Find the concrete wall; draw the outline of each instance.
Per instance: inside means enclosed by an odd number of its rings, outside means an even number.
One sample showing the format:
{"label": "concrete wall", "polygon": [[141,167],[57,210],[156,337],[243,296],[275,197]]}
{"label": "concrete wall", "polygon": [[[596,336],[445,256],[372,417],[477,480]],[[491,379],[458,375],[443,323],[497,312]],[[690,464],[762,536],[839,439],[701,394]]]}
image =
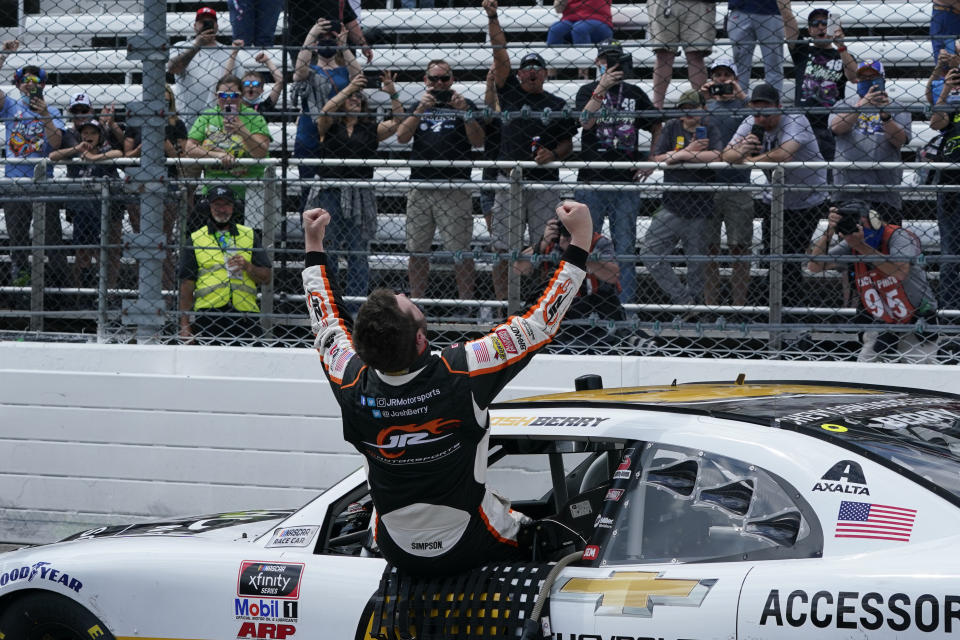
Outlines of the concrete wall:
{"label": "concrete wall", "polygon": [[[361,464],[358,456],[342,441],[337,410],[315,352],[307,349],[254,349],[153,346],[0,343],[0,542],[46,542],[95,525],[252,508],[286,508],[299,506]],[[871,365],[695,359],[539,356],[500,397],[504,399],[573,388],[573,378],[587,372],[601,373],[606,387],[711,380],[733,380],[742,371],[750,379],[803,379],[872,382],[952,391],[960,389],[960,372],[956,367]]]}

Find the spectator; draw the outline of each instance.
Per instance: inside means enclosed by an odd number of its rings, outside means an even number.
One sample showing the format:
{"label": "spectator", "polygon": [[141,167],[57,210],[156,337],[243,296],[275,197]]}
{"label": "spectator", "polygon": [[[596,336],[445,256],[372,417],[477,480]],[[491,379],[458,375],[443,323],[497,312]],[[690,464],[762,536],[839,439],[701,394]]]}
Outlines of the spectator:
{"label": "spectator", "polygon": [[[490,44],[493,49],[493,69],[500,107],[503,112],[529,111],[532,117],[514,117],[502,123],[500,160],[531,161],[544,165],[563,160],[573,151],[572,138],[576,131],[576,122],[569,119],[551,119],[545,122],[539,115],[547,108],[556,115],[566,107],[565,100],[543,90],[547,74],[545,60],[538,53],[529,53],[522,58],[516,76],[511,75],[511,64],[506,48],[506,38],[498,20],[498,0],[483,0],[482,5],[488,17]],[[555,207],[558,194],[549,190],[527,190],[522,192],[521,215],[527,229],[527,238],[541,238]],[[511,206],[509,190],[498,190],[491,216],[490,235],[493,252],[502,254],[510,249],[507,240],[509,214]],[[496,298],[506,300],[508,267],[505,260],[501,260],[493,267],[493,280]],[[560,172],[555,168],[523,170],[523,180],[531,182],[558,182]],[[509,181],[509,172],[503,170],[497,180],[504,182]]]}
{"label": "spectator", "polygon": [[[794,105],[817,108],[832,107],[845,98],[846,81],[857,82],[857,64],[843,43],[843,32],[838,23],[833,33],[827,33],[830,13],[821,7],[810,12],[807,23],[809,40],[797,43],[798,33],[796,20],[784,21],[788,48],[794,63],[795,79]],[[807,113],[807,117],[817,137],[821,153],[825,160],[832,161],[835,157],[835,144],[834,135],[828,123],[829,113]]]}
{"label": "spectator", "polygon": [[649,0],[648,5],[650,40],[655,43],[656,60],[653,75],[653,105],[662,110],[667,89],[672,77],[673,64],[678,51],[678,43],[682,43],[687,63],[689,80],[693,88],[700,88],[707,80],[705,58],[710,54],[716,35],[715,25],[716,17],[715,0]]}
{"label": "spectator", "polygon": [[[283,74],[266,51],[260,51],[254,58],[255,62],[267,67],[271,75],[273,82],[270,94],[264,98],[264,83],[260,72],[254,69],[245,70],[241,78],[241,91],[244,104],[266,117],[270,112],[277,111],[277,105],[284,87]],[[239,49],[235,47],[224,69],[224,75],[233,75],[236,59],[236,53]]]}
{"label": "spectator", "polygon": [[[754,209],[752,193],[747,189],[750,182],[750,169],[724,169],[715,172],[716,182],[729,185],[739,185],[730,190],[718,190],[714,195],[715,214],[707,219],[707,250],[710,255],[719,255],[721,246],[721,225],[725,226],[728,252],[733,256],[744,256],[750,254],[753,237],[753,223]],[[701,89],[700,93],[705,99],[710,123],[718,128],[722,148],[728,144],[739,126],[747,105],[747,96],[739,85],[735,63],[729,58],[718,58],[710,65],[710,79]],[[746,261],[735,261],[731,265],[730,293],[733,305],[742,306],[746,304],[750,277],[750,263]],[[720,282],[718,264],[710,261],[706,266],[704,294],[704,301],[708,306],[719,304]]]}
{"label": "spectator", "polygon": [[728,36],[733,44],[734,60],[738,70],[738,81],[745,92],[749,89],[754,47],[759,44],[765,72],[764,80],[779,92],[782,88],[784,58],[783,53],[783,43],[786,31],[797,33],[796,19],[791,7],[791,0],[728,0],[728,12],[726,22]]}
{"label": "spectator", "polygon": [[[103,178],[119,180],[119,172],[115,166],[97,162],[123,157],[123,150],[111,143],[105,128],[96,120],[87,117],[78,122],[75,115],[74,128],[63,133],[61,150],[51,151],[49,158],[53,161],[61,161],[77,157],[84,163],[72,163],[67,166],[67,175],[71,178]],[[75,248],[74,281],[78,287],[97,287],[98,276],[92,266],[93,258],[98,256],[101,237],[102,202],[100,198],[100,186],[93,185],[89,198],[81,198],[66,205],[67,218],[73,223],[73,244]],[[108,230],[110,281],[115,282],[120,260],[119,252],[124,206],[119,202],[111,202]]]}
{"label": "spectator", "polygon": [[[167,177],[172,181],[179,180],[182,174],[182,168],[179,164],[179,159],[184,153],[187,145],[188,132],[185,123],[178,117],[174,93],[168,84],[165,90],[167,118],[165,126],[164,149],[166,158],[177,158],[178,164],[167,165]],[[168,182],[167,194],[164,201],[163,229],[168,245],[172,247],[179,245],[177,234],[174,233],[178,214],[177,204],[180,200],[181,187],[173,182]],[[141,129],[132,127],[127,127],[123,145],[124,155],[128,157],[141,157]],[[163,288],[172,289],[175,284],[175,268],[172,251],[168,249],[163,268]],[[140,232],[140,205],[138,201],[128,204],[128,211],[132,228],[136,232]],[[191,233],[202,225],[191,221],[187,221],[187,232]],[[194,212],[192,198],[188,202],[187,211]]]}
{"label": "spectator", "polygon": [[[885,224],[879,214],[862,201],[851,201],[839,209],[834,207],[829,210],[827,232],[812,243],[810,254],[814,256],[864,256],[864,260],[854,263],[855,279],[864,310],[869,313],[871,322],[883,325],[902,325],[922,319],[936,321],[937,303],[923,267],[914,261],[921,253],[920,241],[913,233],[893,224]],[[859,362],[900,362],[914,364],[934,364],[937,351],[937,334],[917,331],[893,332],[879,329],[863,331],[863,345],[858,357]],[[846,269],[849,265],[810,261],[807,269],[815,273],[828,269]],[[842,238],[839,243],[827,249],[834,234]]]}
{"label": "spectator", "polygon": [[[210,90],[218,78],[223,75],[223,70],[231,54],[236,55],[231,49],[219,46],[216,40],[218,25],[216,11],[209,7],[202,7],[197,10],[194,25],[195,36],[193,40],[174,44],[172,48],[172,57],[168,63],[167,72],[175,75],[178,89],[178,98],[182,114],[192,121],[213,103],[215,97]],[[234,48],[243,45],[237,41]]]}
{"label": "spectator", "polygon": [[229,16],[233,37],[242,40],[245,44],[260,48],[272,47],[274,43],[274,36],[279,16],[284,4],[282,0],[228,0]]}
{"label": "spectator", "polygon": [[[499,156],[501,138],[502,120],[498,117],[488,117],[484,124],[484,145],[483,160],[496,161]],[[484,103],[492,115],[500,112],[499,101],[496,84],[496,77],[492,67],[487,71],[485,86]],[[480,208],[488,227],[490,226],[496,193],[496,189],[480,189]],[[496,167],[485,167],[482,171],[482,179],[486,182],[496,182],[500,172]]]}
{"label": "spectator", "polygon": [[[615,112],[624,111],[635,112],[652,111],[654,107],[646,93],[636,84],[625,82],[624,74],[618,64],[623,55],[621,44],[613,42],[599,45],[596,63],[599,68],[599,80],[582,86],[576,96],[576,109],[582,112],[581,160],[586,161],[611,162],[633,162],[643,160],[646,154],[639,149],[638,131],[645,128],[655,139],[660,127],[659,120],[654,116],[618,116]],[[629,170],[584,168],[578,172],[578,188],[575,192],[575,200],[585,203],[591,211],[594,229],[601,230],[605,216],[609,218],[612,241],[618,256],[636,256],[636,220],[640,206],[640,192],[630,187],[640,175],[639,171]],[[628,259],[619,264],[621,302],[634,303],[636,289],[636,262]],[[612,183],[629,183],[627,187],[616,191],[592,189],[592,185],[608,185]],[[602,109],[613,114],[601,118],[595,115]]]}
{"label": "spectator", "polygon": [[[942,109],[950,105],[948,110],[937,110],[931,115],[930,125],[931,129],[943,132],[939,151],[940,161],[960,164],[960,101],[951,101],[951,93],[956,100],[956,94],[960,89],[960,70],[953,68],[947,73],[943,88],[938,97],[936,105]],[[946,169],[940,171],[938,183],[946,187],[937,192],[937,213],[940,238],[940,252],[943,257],[960,257],[960,190],[960,169]],[[957,262],[941,262],[939,272],[939,284],[940,306],[946,309],[960,309],[960,281]]]}
{"label": "spectator", "polygon": [[937,104],[938,98],[944,84],[944,79],[947,73],[960,65],[960,55],[949,53],[946,49],[941,49],[938,60],[927,82],[925,93],[926,100],[932,105]]}
{"label": "spectator", "polygon": [[956,40],[960,35],[960,0],[935,0],[932,4],[932,10],[930,26],[930,34],[934,61],[939,62],[941,51],[946,51],[950,54],[957,54],[956,45]]}
{"label": "spectator", "polygon": [[[221,342],[230,343],[223,338],[248,339],[257,337],[262,334],[256,314],[260,311],[257,301],[257,285],[267,284],[271,277],[271,263],[260,241],[259,233],[234,221],[236,198],[233,188],[219,184],[209,190],[210,209],[208,224],[192,233],[189,248],[182,252],[179,271],[180,287],[180,337],[190,343],[198,333],[213,343]],[[198,312],[192,325],[188,315],[191,311]]]}
{"label": "spectator", "polygon": [[[567,320],[592,318],[603,322],[601,326],[589,327],[565,324],[554,338],[554,345],[581,347],[603,345],[612,346],[611,339],[620,342],[603,326],[608,321],[624,321],[627,315],[619,300],[620,282],[620,268],[616,260],[614,245],[610,238],[601,234],[594,225],[586,268],[587,274],[565,316]],[[520,274],[529,276],[535,272],[535,264],[539,262],[541,281],[534,288],[535,293],[527,299],[533,305],[556,269],[560,259],[570,245],[571,237],[570,231],[556,218],[552,218],[547,224],[543,238],[534,245],[526,248],[521,254],[529,257],[538,256],[535,261],[520,260],[514,263],[514,267]]]}
{"label": "spectator", "polygon": [[[264,166],[236,167],[235,160],[239,158],[266,158],[269,154],[270,135],[266,121],[252,109],[241,103],[240,80],[234,76],[225,76],[217,82],[217,106],[206,110],[198,117],[189,130],[185,156],[196,158],[216,158],[220,160],[222,168],[204,167],[204,177],[209,180],[220,180],[233,178],[252,179],[261,179],[265,170]],[[246,185],[231,185],[237,197],[241,199],[245,196]]]}
{"label": "spectator", "polygon": [[[341,279],[347,296],[366,296],[369,291],[369,267],[368,262],[369,244],[376,232],[377,216],[375,192],[369,184],[374,174],[373,166],[348,166],[332,165],[320,167],[318,178],[352,183],[356,186],[312,187],[308,200],[310,208],[318,206],[330,212],[332,219],[327,230],[327,248],[347,253],[347,276]],[[327,101],[317,119],[317,127],[325,158],[344,159],[375,159],[379,143],[396,132],[398,123],[392,118],[378,124],[369,112],[368,100],[363,91],[367,79],[363,74],[354,76],[349,85]],[[394,113],[402,113],[402,106],[397,99],[393,76],[390,72],[382,72],[382,89],[391,96]]]}
{"label": "spectator", "polygon": [[[802,163],[822,160],[816,137],[806,117],[801,114],[785,114],[772,111],[780,108],[780,94],[771,84],[760,84],[752,91],[749,108],[767,110],[745,118],[724,151],[722,159],[732,164],[752,164],[762,162],[789,163]],[[784,169],[784,202],[783,249],[785,254],[804,254],[819,220],[826,216],[826,170],[802,167]],[[800,262],[786,261],[783,267],[783,296],[787,304],[800,305],[807,299]],[[769,206],[772,198],[768,189],[763,195],[766,210],[763,223],[766,249],[769,254],[770,240]],[[772,173],[765,169],[769,182]],[[758,134],[752,132],[755,125]]]}
{"label": "spectator", "polygon": [[[6,160],[47,157],[52,150],[59,148],[65,126],[58,109],[48,106],[43,96],[47,75],[42,68],[32,65],[19,68],[14,73],[13,82],[22,96],[18,101],[0,90],[0,117],[5,127],[5,154]],[[30,233],[32,217],[32,203],[25,199],[17,201],[4,201],[3,207],[10,247],[29,247],[32,243]],[[43,245],[54,247],[62,245],[62,229],[58,206],[53,203],[46,203]],[[11,250],[11,281],[14,286],[27,286],[30,282],[29,250]],[[66,253],[62,250],[50,249],[46,252],[50,268],[47,272],[49,278],[48,283],[66,282],[68,278]],[[35,166],[31,164],[16,164],[7,162],[4,175],[8,178],[33,178]],[[8,54],[17,50],[20,43],[16,40],[3,42],[0,48],[0,67]],[[52,164],[47,171],[47,176],[52,178],[53,170]]]}
{"label": "spectator", "polygon": [[[714,212],[713,193],[709,191],[666,190],[663,195],[661,208],[654,216],[645,238],[642,253],[645,264],[659,287],[669,297],[671,304],[696,304],[702,301],[705,265],[701,258],[706,255],[706,222]],[[719,161],[722,147],[720,133],[714,125],[705,124],[704,102],[698,91],[690,90],[681,95],[675,106],[686,114],[666,122],[657,141],[652,160],[669,164],[704,163]],[[714,171],[704,169],[684,170],[664,169],[664,184],[691,184],[714,182]],[[673,268],[661,258],[671,254],[679,241],[682,245],[685,256],[696,258],[687,264],[687,278],[685,286]]]}
{"label": "spectator", "polygon": [[297,1],[287,3],[288,19],[290,38],[289,46],[292,51],[296,43],[303,42],[317,21],[336,23],[335,31],[339,33],[342,25],[346,32],[344,44],[348,43],[362,47],[362,51],[368,63],[373,61],[373,50],[368,46],[360,24],[356,8],[353,2],[347,2],[343,0],[317,0],[313,2]]}
{"label": "spectator", "polygon": [[[361,73],[361,66],[350,50],[343,45],[346,40],[346,32],[339,28],[335,22],[321,18],[310,29],[297,56],[293,77],[294,106],[299,105],[300,113],[298,119],[293,154],[297,158],[316,158],[320,156],[320,148],[315,119],[328,101],[347,86],[352,78]],[[298,171],[301,180],[312,180],[318,171],[315,166],[300,165]],[[302,197],[301,209],[306,209],[306,198]]]}
{"label": "spectator", "polygon": [[556,12],[561,14],[561,20],[553,24],[548,30],[546,42],[548,46],[554,46],[566,44],[581,45],[589,45],[598,43],[612,38],[613,34],[611,10],[611,0],[554,0],[553,6]]}
{"label": "spectator", "polygon": [[[476,105],[451,88],[456,80],[450,66],[445,60],[432,60],[427,65],[424,78],[425,90],[418,101],[406,109],[412,113],[400,122],[397,131],[397,141],[403,144],[413,140],[411,160],[463,161],[471,159],[471,148],[484,146],[484,130],[475,118],[466,119],[465,111],[476,111]],[[408,269],[411,297],[420,298],[426,295],[430,260],[424,255],[430,252],[435,230],[439,228],[445,251],[469,253],[473,232],[472,188],[448,187],[437,189],[412,188],[407,195],[406,222],[406,246],[410,253]],[[470,183],[471,168],[412,167],[410,180],[438,182],[459,181]],[[475,274],[473,258],[454,261],[454,272],[460,299],[469,300],[475,297],[474,286]]]}
{"label": "spectator", "polygon": [[[837,157],[844,161],[875,162],[900,162],[902,147],[910,140],[911,114],[892,102],[883,86],[884,68],[880,60],[865,60],[859,64],[858,73],[857,98],[850,98],[845,102],[858,111],[847,113],[837,113],[830,116],[830,127],[837,140]],[[836,172],[835,183],[839,187],[846,185],[877,185],[876,189],[839,190],[833,200],[837,203],[858,200],[867,202],[871,208],[877,211],[885,223],[902,224],[900,187],[902,180],[902,169],[841,169]]]}

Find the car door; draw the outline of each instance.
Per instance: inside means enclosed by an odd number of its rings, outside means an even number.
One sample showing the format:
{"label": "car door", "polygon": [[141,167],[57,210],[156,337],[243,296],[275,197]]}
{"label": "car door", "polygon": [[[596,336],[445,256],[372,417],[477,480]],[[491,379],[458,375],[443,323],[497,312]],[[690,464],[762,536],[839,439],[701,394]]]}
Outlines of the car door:
{"label": "car door", "polygon": [[565,569],[553,589],[550,607],[550,628],[558,640],[669,638],[724,639],[736,638],[738,601],[746,577],[757,562],[811,556],[822,548],[822,533],[812,511],[781,478],[754,465],[704,451],[653,443],[634,443],[623,451],[585,554],[593,566]]}

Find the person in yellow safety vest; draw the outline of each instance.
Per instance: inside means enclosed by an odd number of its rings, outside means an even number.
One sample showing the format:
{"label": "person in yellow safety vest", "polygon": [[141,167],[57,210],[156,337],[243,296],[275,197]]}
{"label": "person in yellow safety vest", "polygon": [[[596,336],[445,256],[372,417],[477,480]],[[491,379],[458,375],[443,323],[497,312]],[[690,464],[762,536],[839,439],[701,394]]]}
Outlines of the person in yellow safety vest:
{"label": "person in yellow safety vest", "polygon": [[[258,337],[261,333],[258,321],[257,285],[267,283],[271,276],[271,262],[262,246],[259,233],[248,227],[233,222],[236,201],[233,189],[220,184],[209,191],[209,213],[208,224],[192,233],[189,247],[182,252],[179,270],[180,290],[180,338],[193,343],[195,334],[203,335],[205,343],[232,343],[238,339]],[[192,326],[189,315],[191,311],[196,312]]]}

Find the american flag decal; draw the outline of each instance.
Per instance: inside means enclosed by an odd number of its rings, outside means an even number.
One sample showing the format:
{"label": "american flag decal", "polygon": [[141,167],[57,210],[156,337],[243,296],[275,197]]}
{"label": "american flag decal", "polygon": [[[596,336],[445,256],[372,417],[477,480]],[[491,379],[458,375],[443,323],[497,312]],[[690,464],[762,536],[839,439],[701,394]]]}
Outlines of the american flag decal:
{"label": "american flag decal", "polygon": [[477,362],[488,362],[490,359],[489,352],[487,348],[485,343],[481,341],[482,342],[475,342],[472,346]]}
{"label": "american flag decal", "polygon": [[913,509],[868,503],[848,501],[842,501],[839,510],[835,536],[839,538],[851,538],[909,541],[917,511]]}

